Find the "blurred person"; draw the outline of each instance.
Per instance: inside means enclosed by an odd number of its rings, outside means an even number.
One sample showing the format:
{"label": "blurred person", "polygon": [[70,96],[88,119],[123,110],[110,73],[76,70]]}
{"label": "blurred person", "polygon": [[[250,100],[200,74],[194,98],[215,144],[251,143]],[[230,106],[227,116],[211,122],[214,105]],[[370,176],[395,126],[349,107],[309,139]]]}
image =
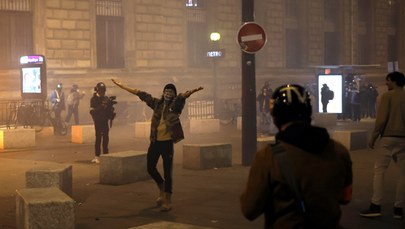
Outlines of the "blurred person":
{"label": "blurred person", "polygon": [[84,92],[80,93],[79,90],[78,86],[77,84],[73,84],[69,94],[68,95],[66,100],[67,108],[67,115],[65,121],[68,125],[71,117],[73,113],[75,125],[79,125],[79,106],[80,100],[84,97],[85,93]]}
{"label": "blurred person", "polygon": [[383,197],[384,183],[384,175],[392,160],[399,172],[397,184],[396,195],[393,210],[393,219],[403,219],[403,208],[405,204],[405,92],[403,88],[405,84],[405,77],[403,73],[399,72],[393,72],[386,75],[386,83],[388,90],[381,96],[381,100],[378,107],[374,130],[373,129],[369,143],[369,147],[373,149],[378,138],[379,140],[378,145],[383,148],[377,152],[374,165],[373,190],[369,208],[360,212],[360,216],[371,218],[382,216],[381,207]]}
{"label": "blurred person", "polygon": [[260,124],[259,128],[260,132],[264,133],[269,135],[271,131],[271,124],[270,105],[270,101],[271,95],[268,91],[268,87],[262,87],[261,91],[257,97],[258,104],[260,117]]}
{"label": "blurred person", "polygon": [[106,87],[103,82],[99,82],[95,87],[93,96],[90,101],[90,113],[92,117],[94,123],[95,129],[95,158],[91,162],[98,164],[100,162],[99,157],[101,153],[101,143],[102,145],[103,154],[109,154],[109,126],[108,124],[109,120],[113,119],[115,115],[112,102],[110,98],[106,96]]}
{"label": "blurred person", "polygon": [[288,84],[277,88],[271,98],[271,113],[274,123],[279,130],[276,136],[276,143],[268,146],[264,149],[257,152],[251,166],[246,188],[240,198],[242,214],[249,220],[254,220],[264,213],[265,221],[265,228],[339,228],[339,223],[341,216],[340,204],[347,204],[351,201],[352,191],[352,164],[348,150],[341,144],[331,139],[326,129],[311,125],[312,108],[309,93],[301,86]]}
{"label": "blurred person", "polygon": [[379,94],[376,88],[370,83],[368,84],[367,95],[367,102],[366,107],[367,107],[366,111],[367,117],[372,118],[374,119],[376,116],[376,104],[377,98]]}
{"label": "blurred person", "polygon": [[351,93],[351,109],[352,113],[351,117],[352,121],[357,122],[359,122],[361,118],[361,96],[359,91],[357,90],[353,90]]}
{"label": "blurred person", "polygon": [[66,127],[65,126],[62,122],[62,120],[61,115],[62,111],[66,109],[65,100],[65,95],[63,91],[63,87],[62,83],[58,83],[53,91],[51,91],[50,98],[51,106],[53,113],[54,111],[55,119],[55,126],[57,130],[54,131],[54,133],[62,133]]}
{"label": "blurred person", "polygon": [[[155,98],[149,93],[136,89],[125,86],[122,83],[112,79],[115,84],[121,88],[137,96],[151,108],[153,112],[151,123],[150,142],[147,154],[147,170],[156,183],[160,192],[159,196],[156,201],[157,205],[161,207],[161,211],[167,211],[171,210],[172,180],[172,173],[174,150],[174,144],[184,139],[184,133],[179,118],[187,98],[194,93],[203,89],[202,87],[201,87],[178,94],[175,85],[169,83],[164,86],[163,91],[163,95],[159,98]],[[162,157],[163,163],[164,177],[163,179],[156,167],[159,157]]]}

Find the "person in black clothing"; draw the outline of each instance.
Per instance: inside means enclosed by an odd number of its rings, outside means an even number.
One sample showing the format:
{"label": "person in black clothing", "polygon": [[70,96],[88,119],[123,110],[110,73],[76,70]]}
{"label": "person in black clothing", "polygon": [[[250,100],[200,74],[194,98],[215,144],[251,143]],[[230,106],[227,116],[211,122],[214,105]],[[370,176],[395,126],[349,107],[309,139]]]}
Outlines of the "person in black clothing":
{"label": "person in black clothing", "polygon": [[376,88],[370,83],[368,84],[367,93],[367,117],[371,118],[375,118],[376,116],[376,104],[377,98],[379,94]]}
{"label": "person in black clothing", "polygon": [[288,84],[277,88],[272,95],[270,107],[273,120],[279,131],[275,137],[276,143],[267,145],[264,149],[257,151],[251,166],[245,190],[240,197],[241,210],[246,219],[253,220],[264,214],[265,228],[281,229],[290,228],[340,228],[341,209],[340,205],[347,204],[351,201],[353,176],[352,167],[349,151],[340,143],[332,139],[325,128],[317,127],[312,125],[312,107],[309,92],[300,85]]}
{"label": "person in black clothing", "polygon": [[112,108],[111,101],[109,97],[105,96],[106,92],[106,87],[104,83],[99,82],[94,89],[96,91],[90,101],[90,113],[92,117],[94,123],[95,129],[95,158],[91,161],[94,163],[99,163],[99,157],[101,153],[101,141],[103,148],[103,154],[108,154],[109,152],[108,143],[109,145],[109,130],[108,121],[112,118],[111,113],[113,112]]}
{"label": "person in black clothing", "polygon": [[321,89],[321,100],[323,113],[327,113],[327,106],[329,102],[329,100],[333,100],[333,91],[330,90],[327,84],[323,84],[323,87]]}

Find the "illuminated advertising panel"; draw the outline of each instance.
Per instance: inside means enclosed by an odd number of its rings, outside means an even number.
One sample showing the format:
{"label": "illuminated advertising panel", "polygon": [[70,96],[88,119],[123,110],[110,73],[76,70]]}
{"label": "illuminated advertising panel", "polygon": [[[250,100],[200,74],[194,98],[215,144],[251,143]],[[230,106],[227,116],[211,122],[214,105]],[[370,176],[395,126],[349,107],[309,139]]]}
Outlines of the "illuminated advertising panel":
{"label": "illuminated advertising panel", "polygon": [[33,99],[44,99],[47,97],[46,82],[46,73],[45,58],[41,55],[31,55],[29,56],[21,56],[20,59],[21,90],[21,94],[22,98]]}
{"label": "illuminated advertising panel", "polygon": [[343,107],[343,75],[339,74],[335,74],[327,75],[321,74],[317,76],[318,90],[318,113],[342,113]]}

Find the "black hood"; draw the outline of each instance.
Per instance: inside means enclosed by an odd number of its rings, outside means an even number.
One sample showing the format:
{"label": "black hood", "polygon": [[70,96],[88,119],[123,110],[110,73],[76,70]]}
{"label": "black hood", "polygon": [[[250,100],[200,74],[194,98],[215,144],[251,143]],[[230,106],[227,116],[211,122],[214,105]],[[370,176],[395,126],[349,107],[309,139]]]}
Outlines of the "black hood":
{"label": "black hood", "polygon": [[325,128],[317,127],[310,125],[306,123],[294,123],[289,126],[283,131],[279,132],[276,136],[276,141],[280,140],[287,143],[295,146],[305,151],[312,153],[318,153],[322,152],[325,148],[330,138],[328,133]]}

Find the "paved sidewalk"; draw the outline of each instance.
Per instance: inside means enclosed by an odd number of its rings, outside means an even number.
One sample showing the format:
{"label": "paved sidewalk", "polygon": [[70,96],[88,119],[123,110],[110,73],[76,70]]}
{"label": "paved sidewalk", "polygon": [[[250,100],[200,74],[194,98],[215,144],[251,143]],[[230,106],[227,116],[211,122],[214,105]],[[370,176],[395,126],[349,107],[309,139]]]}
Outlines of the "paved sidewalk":
{"label": "paved sidewalk", "polygon": [[[73,164],[73,197],[76,202],[76,229],[112,229],[131,228],[144,225],[139,228],[163,228],[161,227],[144,226],[151,223],[167,222],[167,228],[181,228],[185,225],[195,229],[203,227],[224,229],[263,228],[263,216],[252,223],[244,219],[239,210],[239,196],[244,188],[250,167],[240,166],[241,150],[240,131],[228,126],[222,128],[221,133],[201,135],[192,135],[186,132],[186,139],[175,146],[175,163],[173,173],[174,180],[173,193],[173,210],[164,214],[155,207],[155,199],[158,193],[155,184],[150,180],[118,186],[104,185],[99,184],[99,165],[89,163],[93,156],[93,144],[71,144],[68,136],[53,136],[37,138],[37,147],[32,149],[0,151],[0,229],[15,228],[15,190],[25,187],[25,171],[33,167],[51,163]],[[354,194],[352,203],[343,207],[342,225],[347,228],[384,228],[401,229],[405,228],[405,220],[392,220],[392,202],[394,198],[396,172],[392,166],[386,174],[386,194],[383,206],[383,217],[371,220],[358,217],[358,212],[368,206],[371,187],[373,160],[374,151],[366,149],[351,152],[354,169]],[[209,143],[211,142],[231,142],[233,146],[233,157],[234,163],[233,167],[205,170],[188,170],[182,168],[182,145],[188,143]],[[111,147],[112,153],[131,149],[147,151],[148,139],[136,139],[131,136],[133,128],[129,125],[113,127],[111,131]],[[335,128],[370,128],[369,123],[354,126],[349,123]],[[184,224],[179,226],[169,226],[174,223]]]}

